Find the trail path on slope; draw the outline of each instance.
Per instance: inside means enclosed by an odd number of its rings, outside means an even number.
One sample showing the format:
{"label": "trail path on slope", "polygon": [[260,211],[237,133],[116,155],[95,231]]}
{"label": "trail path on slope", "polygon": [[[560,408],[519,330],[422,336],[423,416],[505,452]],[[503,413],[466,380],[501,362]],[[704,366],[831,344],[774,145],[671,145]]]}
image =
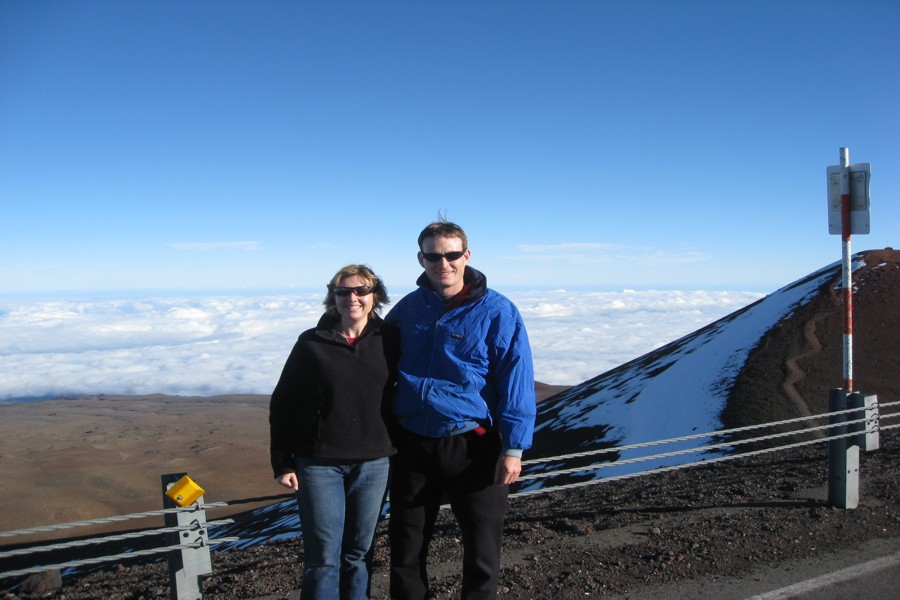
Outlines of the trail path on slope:
{"label": "trail path on slope", "polygon": [[795,406],[800,416],[809,416],[813,413],[808,402],[800,393],[797,388],[797,384],[806,378],[806,372],[801,366],[801,361],[810,359],[821,352],[823,347],[816,333],[817,327],[840,306],[840,299],[835,291],[837,280],[829,285],[829,296],[831,300],[831,306],[817,311],[809,320],[804,323],[802,328],[803,338],[808,345],[807,349],[797,354],[793,354],[786,359],[784,364],[787,372],[782,387],[785,393]]}

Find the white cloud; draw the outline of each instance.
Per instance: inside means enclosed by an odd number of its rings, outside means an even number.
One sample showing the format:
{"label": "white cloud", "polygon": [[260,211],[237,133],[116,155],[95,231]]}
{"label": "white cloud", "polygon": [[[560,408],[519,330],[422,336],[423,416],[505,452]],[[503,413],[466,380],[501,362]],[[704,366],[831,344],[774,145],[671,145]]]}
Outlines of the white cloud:
{"label": "white cloud", "polygon": [[[315,325],[323,309],[319,293],[252,298],[243,296],[40,301],[16,303],[8,300],[0,308],[0,399],[83,394],[148,394],[207,395],[237,393],[271,393],[298,333]],[[660,291],[573,292],[559,290],[508,294],[523,314],[532,344],[537,380],[553,384],[572,384],[582,382],[700,328],[764,296],[758,292]]]}
{"label": "white cloud", "polygon": [[227,241],[225,242],[178,242],[168,243],[167,246],[177,250],[194,251],[235,250],[252,251],[258,250],[261,245],[259,241]]}
{"label": "white cloud", "polygon": [[560,384],[580,383],[671,342],[761,298],[764,294],[755,292],[707,291],[636,291],[632,290],[597,292],[555,290],[508,295],[517,305],[525,320],[533,351],[537,379],[545,383]]}

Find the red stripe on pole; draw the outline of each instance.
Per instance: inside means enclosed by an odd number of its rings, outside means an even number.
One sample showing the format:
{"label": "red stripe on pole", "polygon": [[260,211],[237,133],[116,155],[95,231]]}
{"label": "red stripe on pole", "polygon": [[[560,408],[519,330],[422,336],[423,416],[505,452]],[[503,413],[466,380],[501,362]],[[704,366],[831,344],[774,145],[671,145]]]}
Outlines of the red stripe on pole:
{"label": "red stripe on pole", "polygon": [[848,164],[841,164],[845,169],[842,185],[841,204],[842,230],[843,260],[843,270],[842,295],[844,306],[844,316],[843,320],[844,328],[843,344],[844,364],[844,390],[849,393],[853,391],[853,373],[852,364],[853,360],[852,339],[853,320],[852,315],[852,267],[851,244],[851,203],[849,189],[843,186],[849,186],[846,171]]}
{"label": "red stripe on pole", "polygon": [[852,335],[853,331],[852,308],[852,289],[846,288],[842,290],[843,301],[845,309],[844,330],[844,334],[848,335]]}

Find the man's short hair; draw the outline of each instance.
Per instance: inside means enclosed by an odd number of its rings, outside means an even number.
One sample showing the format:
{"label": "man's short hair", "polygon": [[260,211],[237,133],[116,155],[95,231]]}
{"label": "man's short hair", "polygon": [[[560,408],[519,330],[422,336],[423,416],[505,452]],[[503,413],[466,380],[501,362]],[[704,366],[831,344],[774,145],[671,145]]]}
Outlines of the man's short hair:
{"label": "man's short hair", "polygon": [[424,240],[431,237],[460,238],[462,242],[463,249],[468,248],[467,236],[463,229],[457,224],[447,221],[439,220],[427,225],[418,236],[418,245],[420,250],[422,250]]}

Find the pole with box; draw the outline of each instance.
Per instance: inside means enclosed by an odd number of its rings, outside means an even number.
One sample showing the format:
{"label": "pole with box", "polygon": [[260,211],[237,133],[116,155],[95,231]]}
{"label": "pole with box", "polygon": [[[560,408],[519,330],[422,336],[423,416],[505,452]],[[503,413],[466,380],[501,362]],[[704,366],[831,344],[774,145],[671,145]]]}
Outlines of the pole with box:
{"label": "pole with box", "polygon": [[[853,392],[853,355],[852,264],[851,241],[852,234],[868,234],[870,230],[870,206],[869,187],[871,168],[869,163],[850,164],[848,148],[840,148],[840,164],[826,167],[829,234],[841,234],[842,240],[843,363],[843,389],[831,389],[829,397],[829,412],[833,413],[860,407],[860,412],[832,415],[830,419],[832,439],[828,448],[829,463],[828,498],[830,503],[838,508],[853,509],[859,505],[859,453],[861,444],[868,450],[878,448],[877,425],[877,400],[875,396],[863,396]],[[856,436],[847,436],[853,432],[867,432],[871,421],[876,429],[874,433],[862,433]],[[855,421],[867,419],[862,430],[859,423],[844,425],[848,421]]]}

